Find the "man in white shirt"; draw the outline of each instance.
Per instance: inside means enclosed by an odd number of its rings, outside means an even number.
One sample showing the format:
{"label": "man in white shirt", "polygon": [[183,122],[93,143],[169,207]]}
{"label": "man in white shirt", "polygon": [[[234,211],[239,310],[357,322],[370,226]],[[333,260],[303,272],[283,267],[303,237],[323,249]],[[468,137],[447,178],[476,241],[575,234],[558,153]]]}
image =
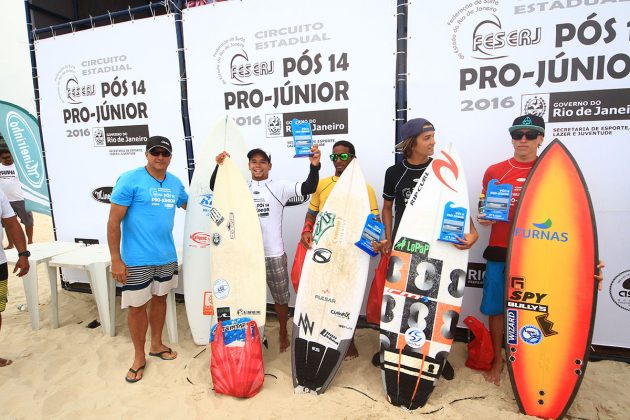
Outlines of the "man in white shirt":
{"label": "man in white shirt", "polygon": [[[316,189],[319,180],[320,154],[319,148],[316,144],[311,149],[309,172],[307,179],[303,182],[299,182],[270,179],[269,174],[272,167],[270,154],[259,148],[251,149],[247,155],[251,177],[249,184],[261,225],[265,253],[266,275],[267,283],[274,301],[274,306],[280,324],[279,337],[279,347],[280,353],[286,351],[290,345],[287,328],[289,295],[289,277],[287,265],[287,258],[282,237],[282,219],[284,208],[288,200],[292,198],[313,193]],[[224,151],[216,157],[216,162],[219,166],[228,154]],[[218,166],[212,176],[210,186],[213,190]]]}
{"label": "man in white shirt", "polygon": [[[33,244],[33,228],[34,224],[32,212],[26,210],[24,197],[21,184],[18,177],[16,168],[11,154],[8,149],[0,149],[0,188],[5,194],[10,203],[10,205],[19,218],[25,229],[28,244]],[[8,246],[4,249],[10,249],[14,246],[12,237],[7,231]]]}

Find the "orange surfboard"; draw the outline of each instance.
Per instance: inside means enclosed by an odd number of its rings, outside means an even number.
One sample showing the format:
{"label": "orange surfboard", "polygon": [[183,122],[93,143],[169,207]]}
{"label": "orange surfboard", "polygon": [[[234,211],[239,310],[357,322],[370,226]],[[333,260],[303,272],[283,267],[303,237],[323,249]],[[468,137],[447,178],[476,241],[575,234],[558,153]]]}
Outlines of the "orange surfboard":
{"label": "orange surfboard", "polygon": [[556,139],[544,151],[533,168],[526,182],[515,213],[506,267],[506,291],[505,344],[509,373],[514,393],[521,412],[545,418],[560,418],[566,413],[577,393],[586,368],[595,317],[597,285],[594,276],[598,259],[596,229],[592,205],[584,179],[573,157],[562,143]]}

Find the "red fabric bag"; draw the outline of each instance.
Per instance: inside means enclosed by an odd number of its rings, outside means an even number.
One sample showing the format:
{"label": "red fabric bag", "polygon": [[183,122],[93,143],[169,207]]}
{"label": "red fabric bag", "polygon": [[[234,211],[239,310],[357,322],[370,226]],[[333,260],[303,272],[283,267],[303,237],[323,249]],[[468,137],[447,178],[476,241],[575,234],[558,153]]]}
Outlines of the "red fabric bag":
{"label": "red fabric bag", "polygon": [[379,263],[375,270],[366,306],[366,319],[368,323],[380,325],[381,308],[385,282],[387,277],[387,272],[390,259],[391,253],[386,254],[381,254],[381,258]]}
{"label": "red fabric bag", "polygon": [[468,368],[485,371],[490,370],[494,355],[491,336],[488,330],[483,323],[474,317],[469,316],[464,319],[464,322],[476,338],[467,344],[469,356],[465,364]]}
{"label": "red fabric bag", "polygon": [[264,373],[261,342],[259,331],[255,321],[251,320],[246,323],[245,339],[242,346],[238,344],[226,346],[222,322],[218,323],[211,346],[212,353],[210,369],[213,382],[216,393],[229,395],[234,397],[249,398],[254,396],[258,393],[264,382]]}
{"label": "red fabric bag", "polygon": [[298,242],[291,272],[291,280],[296,294],[298,291],[299,283],[302,269],[307,251],[307,249],[303,246],[301,242]]}

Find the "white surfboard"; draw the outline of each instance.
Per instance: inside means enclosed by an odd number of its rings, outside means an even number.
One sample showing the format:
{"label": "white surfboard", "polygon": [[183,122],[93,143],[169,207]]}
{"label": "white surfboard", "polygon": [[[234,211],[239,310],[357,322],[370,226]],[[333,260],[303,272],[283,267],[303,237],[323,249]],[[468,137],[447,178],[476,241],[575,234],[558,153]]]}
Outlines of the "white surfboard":
{"label": "white surfboard", "polygon": [[210,223],[212,219],[212,209],[213,195],[209,185],[212,172],[215,166],[215,157],[224,150],[229,152],[243,173],[248,174],[244,143],[243,139],[234,121],[227,116],[218,121],[196,154],[195,169],[189,190],[189,200],[187,205],[184,232],[182,277],[187,317],[194,341],[197,345],[208,345],[209,339],[212,307],[210,278],[211,260],[211,246]]}
{"label": "white surfboard", "polygon": [[260,336],[264,337],[264,330],[266,311],[266,276],[263,239],[258,215],[248,185],[231,158],[226,158],[218,170],[214,189],[212,221],[210,227],[212,257],[210,267],[210,279],[213,308],[211,327],[221,320],[230,320],[246,317],[255,320],[260,330]]}
{"label": "white surfboard", "polygon": [[371,212],[365,178],[355,158],[343,172],[318,215],[314,227],[312,248],[306,254],[297,295],[293,320],[292,353],[293,385],[296,393],[316,392],[320,394],[326,390],[337,371],[351,342],[363,299],[367,278],[370,256],[355,245],[361,236],[366,219]]}
{"label": "white surfboard", "polygon": [[[458,320],[464,290],[468,258],[468,251],[459,250],[450,243],[438,240],[443,229],[451,232],[463,228],[464,232],[469,232],[469,204],[466,181],[460,159],[455,149],[450,145],[447,149],[436,155],[417,183],[409,198],[394,241],[382,303],[380,326],[382,377],[389,401],[395,405],[413,409],[425,404],[439,377],[452,343]],[[444,208],[464,208],[467,214],[459,221],[448,218],[444,221]]]}

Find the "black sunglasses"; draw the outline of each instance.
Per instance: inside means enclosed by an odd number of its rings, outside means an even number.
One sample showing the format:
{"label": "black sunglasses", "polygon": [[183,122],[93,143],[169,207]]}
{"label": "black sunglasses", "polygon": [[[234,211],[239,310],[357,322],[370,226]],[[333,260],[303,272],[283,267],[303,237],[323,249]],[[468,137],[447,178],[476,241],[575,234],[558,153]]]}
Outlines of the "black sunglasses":
{"label": "black sunglasses", "polygon": [[527,140],[535,140],[540,134],[539,132],[535,131],[525,131],[527,132],[519,131],[514,131],[512,132],[511,133],[511,138],[514,140],[521,140],[523,136],[524,135]]}
{"label": "black sunglasses", "polygon": [[161,155],[163,157],[170,157],[172,153],[167,150],[161,150],[151,149],[149,152],[151,155],[156,157]]}
{"label": "black sunglasses", "polygon": [[342,161],[346,161],[350,158],[355,156],[354,154],[348,153],[342,153],[340,154],[331,154],[330,157],[331,161],[335,162],[338,158],[342,160]]}

